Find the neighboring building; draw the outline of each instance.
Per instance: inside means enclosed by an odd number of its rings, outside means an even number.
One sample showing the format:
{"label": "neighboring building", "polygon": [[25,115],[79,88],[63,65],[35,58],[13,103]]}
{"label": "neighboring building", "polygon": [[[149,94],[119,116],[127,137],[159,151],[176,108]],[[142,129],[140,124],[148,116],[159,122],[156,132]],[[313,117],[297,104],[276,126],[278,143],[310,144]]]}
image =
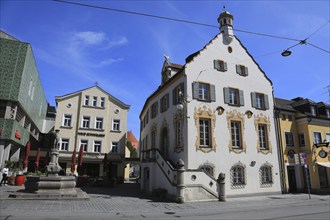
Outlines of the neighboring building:
{"label": "neighboring building", "polygon": [[107,154],[108,178],[124,178],[124,167],[127,125],[127,113],[130,106],[117,99],[102,89],[98,85],[62,96],[56,96],[57,111],[55,129],[59,129],[59,135],[61,139],[60,152],[60,157],[59,162],[61,167],[65,169],[67,173],[70,173],[71,159],[73,151],[79,152],[80,147],[83,147],[83,162],[81,174],[96,177],[105,175],[103,171],[104,167],[103,159],[105,154]]}
{"label": "neighboring building", "polygon": [[32,49],[29,43],[22,42],[14,38],[1,30],[0,35],[0,124],[0,167],[3,167],[6,160],[18,161],[19,159],[23,159],[26,144],[29,140],[31,144],[31,156],[38,147],[44,148],[41,157],[45,156],[47,147],[42,142],[48,140],[41,134],[50,132],[53,128],[54,124],[54,120],[47,117],[49,106],[45,97],[43,88],[41,84]]}
{"label": "neighboring building", "polygon": [[[288,100],[276,98],[276,113],[281,152],[282,173],[283,181],[283,188],[284,192],[308,192],[306,173],[310,180],[311,191],[315,193],[330,193],[330,152],[329,148],[330,136],[330,105],[321,102],[317,103],[311,100],[298,97],[292,100]],[[299,162],[299,157],[303,163]],[[306,169],[304,164],[308,164]]]}
{"label": "neighboring building", "polygon": [[128,131],[127,134],[127,145],[130,143],[132,147],[135,151],[136,153],[136,157],[134,158],[131,152],[127,146],[127,152],[125,158],[126,158],[125,179],[134,178],[138,177],[139,175],[140,165],[138,155],[139,149],[138,151],[139,143],[132,131]]}
{"label": "neighboring building", "polygon": [[[220,173],[225,173],[225,196],[238,196],[256,194],[272,194],[281,193],[278,152],[275,128],[273,90],[272,83],[247,50],[233,33],[233,16],[225,10],[219,17],[220,31],[203,49],[187,57],[184,66],[171,63],[166,58],[161,71],[161,85],[146,101],[140,114],[141,126],[140,142],[141,172],[141,189],[147,192],[159,192],[159,189],[165,189],[169,197],[179,201],[218,200],[218,192],[217,178]],[[177,170],[184,162],[184,170]]]}

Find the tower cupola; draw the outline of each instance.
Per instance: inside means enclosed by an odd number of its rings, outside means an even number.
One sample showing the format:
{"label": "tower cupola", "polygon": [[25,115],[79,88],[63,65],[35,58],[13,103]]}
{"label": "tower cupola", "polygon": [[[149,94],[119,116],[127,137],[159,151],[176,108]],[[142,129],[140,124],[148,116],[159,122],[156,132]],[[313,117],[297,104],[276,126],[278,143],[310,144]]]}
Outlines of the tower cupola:
{"label": "tower cupola", "polygon": [[224,6],[224,11],[220,14],[218,18],[218,22],[220,25],[220,29],[221,33],[223,33],[224,38],[229,42],[227,43],[231,43],[234,34],[233,33],[233,15],[232,15],[227,11],[226,11]]}

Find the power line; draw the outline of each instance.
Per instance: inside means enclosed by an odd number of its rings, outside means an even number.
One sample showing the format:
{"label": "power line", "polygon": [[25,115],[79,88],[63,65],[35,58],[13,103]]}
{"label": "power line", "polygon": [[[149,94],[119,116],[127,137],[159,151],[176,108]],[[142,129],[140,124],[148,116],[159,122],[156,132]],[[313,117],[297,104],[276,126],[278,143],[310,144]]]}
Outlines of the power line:
{"label": "power line", "polygon": [[[216,25],[212,25],[198,22],[180,19],[173,18],[162,16],[155,15],[137,12],[125,10],[117,9],[106,7],[92,5],[79,3],[61,0],[54,0],[52,1],[63,3],[93,8],[106,10],[118,12],[123,13],[132,14],[141,16],[157,18],[158,19],[169,20],[183,23],[187,23],[197,25],[215,28],[219,28],[220,27]],[[251,34],[262,36],[275,38],[289,40],[301,42],[299,41],[301,40],[297,39],[291,38],[266,34],[248,31],[236,29],[233,29],[234,31]]]}

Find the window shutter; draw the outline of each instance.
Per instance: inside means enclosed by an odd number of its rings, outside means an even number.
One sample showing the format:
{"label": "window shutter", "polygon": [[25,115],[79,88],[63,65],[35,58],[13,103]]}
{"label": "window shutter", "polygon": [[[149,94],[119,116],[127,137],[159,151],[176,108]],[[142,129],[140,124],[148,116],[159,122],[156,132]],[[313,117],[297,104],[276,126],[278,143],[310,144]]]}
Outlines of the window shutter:
{"label": "window shutter", "polygon": [[239,90],[240,106],[244,106],[244,94],[243,90]]}
{"label": "window shutter", "polygon": [[224,88],[224,102],[228,104],[230,99],[229,92],[229,88]]}
{"label": "window shutter", "polygon": [[240,65],[236,65],[236,73],[240,75],[241,75],[241,70]]}
{"label": "window shutter", "polygon": [[193,99],[198,99],[199,93],[199,83],[197,82],[193,82],[192,86],[193,88]]}
{"label": "window shutter", "polygon": [[215,85],[212,85],[211,83],[210,88],[210,96],[211,102],[215,102],[216,100],[216,98]]}
{"label": "window shutter", "polygon": [[245,76],[248,76],[248,67],[245,67]]}
{"label": "window shutter", "polygon": [[269,109],[269,104],[268,95],[264,95],[265,109]]}
{"label": "window shutter", "polygon": [[219,60],[214,60],[214,69],[218,70],[219,72],[221,70]]}
{"label": "window shutter", "polygon": [[223,62],[224,68],[223,70],[226,71],[228,70],[227,65],[227,63],[225,62]]}
{"label": "window shutter", "polygon": [[252,107],[256,108],[257,107],[256,100],[256,93],[254,92],[252,92],[251,95]]}

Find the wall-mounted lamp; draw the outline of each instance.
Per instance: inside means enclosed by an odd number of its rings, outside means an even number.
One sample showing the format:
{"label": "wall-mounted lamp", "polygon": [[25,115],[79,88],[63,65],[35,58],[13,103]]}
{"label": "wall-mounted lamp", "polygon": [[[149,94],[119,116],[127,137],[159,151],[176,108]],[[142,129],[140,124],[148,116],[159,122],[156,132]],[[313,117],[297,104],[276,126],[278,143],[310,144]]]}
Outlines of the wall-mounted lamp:
{"label": "wall-mounted lamp", "polygon": [[191,102],[187,100],[184,96],[183,92],[181,91],[180,90],[178,94],[179,98],[179,102],[176,106],[177,109],[184,112],[185,117],[188,118],[190,117],[186,116],[187,107],[187,103]]}
{"label": "wall-mounted lamp", "polygon": [[219,106],[216,108],[216,110],[218,113],[218,115],[222,115],[223,114],[225,109],[223,107]]}
{"label": "wall-mounted lamp", "polygon": [[246,114],[248,118],[251,118],[253,114],[250,110],[248,110],[244,113]]}
{"label": "wall-mounted lamp", "polygon": [[256,162],[257,161],[251,161],[250,166],[253,167],[255,166]]}

